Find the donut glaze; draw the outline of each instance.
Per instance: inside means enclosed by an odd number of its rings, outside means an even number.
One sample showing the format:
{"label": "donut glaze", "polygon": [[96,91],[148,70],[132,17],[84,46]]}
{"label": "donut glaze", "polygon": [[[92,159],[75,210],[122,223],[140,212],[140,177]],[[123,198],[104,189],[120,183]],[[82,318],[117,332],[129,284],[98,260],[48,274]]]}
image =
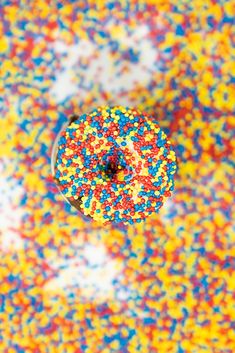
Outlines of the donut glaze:
{"label": "donut glaze", "polygon": [[58,150],[55,168],[55,176],[62,192],[72,205],[94,219],[107,223],[111,221],[129,223],[140,222],[153,212],[157,212],[163,204],[165,199],[170,196],[174,186],[173,178],[176,170],[176,158],[170,142],[165,134],[153,120],[145,114],[135,109],[118,106],[112,107],[100,107],[88,114],[83,114],[77,119],[73,119],[70,124],[61,134],[58,144]]}

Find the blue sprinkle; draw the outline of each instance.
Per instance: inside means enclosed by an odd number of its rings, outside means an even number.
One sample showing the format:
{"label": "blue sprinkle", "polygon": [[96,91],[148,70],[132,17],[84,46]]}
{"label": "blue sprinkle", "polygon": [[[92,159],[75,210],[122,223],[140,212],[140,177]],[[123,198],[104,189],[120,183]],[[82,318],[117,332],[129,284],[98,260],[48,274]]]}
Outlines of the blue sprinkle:
{"label": "blue sprinkle", "polygon": [[183,36],[185,33],[182,27],[183,26],[178,25],[176,28],[176,35],[178,35]]}

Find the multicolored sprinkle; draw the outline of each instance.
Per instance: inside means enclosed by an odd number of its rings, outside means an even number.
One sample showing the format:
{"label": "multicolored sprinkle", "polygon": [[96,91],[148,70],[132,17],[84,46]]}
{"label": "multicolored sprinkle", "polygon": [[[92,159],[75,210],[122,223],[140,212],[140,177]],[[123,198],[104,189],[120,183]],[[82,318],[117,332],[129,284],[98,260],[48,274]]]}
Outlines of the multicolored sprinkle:
{"label": "multicolored sprinkle", "polygon": [[[1,0],[0,9],[0,230],[0,353],[235,353],[235,202],[234,172],[235,168],[235,0],[130,0],[38,1]],[[156,121],[175,147],[178,169],[175,175],[175,191],[157,213],[153,212],[145,221],[131,225],[111,222],[105,226],[84,216],[62,199],[52,178],[50,164],[52,147],[61,127],[74,112],[80,115],[104,104],[130,106],[146,112]]]}
{"label": "multicolored sprinkle", "polygon": [[150,214],[157,211],[162,205],[166,197],[170,196],[173,189],[173,176],[176,170],[176,157],[171,145],[164,132],[146,114],[134,109],[126,108],[121,106],[111,107],[104,106],[97,109],[88,114],[83,114],[75,121],[70,124],[61,134],[58,144],[58,151],[55,172],[55,177],[63,194],[72,201],[81,199],[81,208],[85,215],[89,215],[96,220],[122,222],[132,224],[146,218]]}

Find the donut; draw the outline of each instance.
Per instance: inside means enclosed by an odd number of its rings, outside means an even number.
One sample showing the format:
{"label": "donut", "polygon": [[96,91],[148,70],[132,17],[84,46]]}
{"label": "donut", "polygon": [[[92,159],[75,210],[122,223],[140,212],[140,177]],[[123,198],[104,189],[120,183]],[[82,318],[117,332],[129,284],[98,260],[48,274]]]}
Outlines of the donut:
{"label": "donut", "polygon": [[151,214],[157,212],[163,204],[166,198],[170,196],[174,188],[174,175],[176,171],[176,157],[170,142],[166,135],[155,121],[145,113],[133,108],[118,106],[111,107],[103,106],[96,109],[89,113],[71,119],[70,123],[61,133],[58,141],[55,165],[55,178],[62,193],[68,201],[85,215],[103,223],[116,222],[122,222],[128,224],[141,221]]}

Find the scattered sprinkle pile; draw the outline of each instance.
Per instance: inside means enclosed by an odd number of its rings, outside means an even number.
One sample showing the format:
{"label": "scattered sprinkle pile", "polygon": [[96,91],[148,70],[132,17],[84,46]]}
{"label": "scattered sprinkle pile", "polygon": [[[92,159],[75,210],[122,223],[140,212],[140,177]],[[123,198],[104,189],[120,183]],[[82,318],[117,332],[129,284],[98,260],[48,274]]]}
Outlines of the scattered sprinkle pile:
{"label": "scattered sprinkle pile", "polygon": [[[235,192],[234,181],[235,159],[235,0],[184,0],[143,0],[25,1],[0,0],[0,118],[1,122],[0,141],[0,353],[235,353]],[[105,103],[133,106],[154,116],[175,147],[178,169],[175,178],[175,190],[158,213],[154,213],[144,221],[133,225],[111,222],[105,227],[86,218],[62,199],[50,174],[51,148],[61,127],[73,113],[87,112]]]}
{"label": "scattered sprinkle pile", "polygon": [[176,158],[170,142],[163,131],[146,114],[134,109],[126,108],[121,106],[111,107],[106,106],[98,108],[89,114],[84,114],[74,121],[63,131],[59,140],[55,176],[64,195],[73,202],[79,200],[79,206],[85,214],[90,216],[96,220],[133,223],[135,221],[139,222],[152,212],[156,212],[163,204],[165,198],[169,196],[174,187],[173,178],[176,168]]}

